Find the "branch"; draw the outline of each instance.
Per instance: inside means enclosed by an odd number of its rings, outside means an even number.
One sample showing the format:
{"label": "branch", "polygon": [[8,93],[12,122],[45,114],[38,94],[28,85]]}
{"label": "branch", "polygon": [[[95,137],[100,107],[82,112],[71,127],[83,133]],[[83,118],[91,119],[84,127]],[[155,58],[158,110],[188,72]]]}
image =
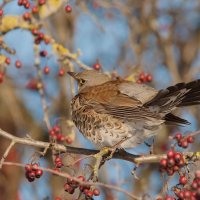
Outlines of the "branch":
{"label": "branch", "polygon": [[[79,184],[85,186],[83,185],[89,186],[87,185],[94,186],[99,186],[104,187],[110,189],[117,190],[115,191],[121,192],[128,196],[129,197],[134,200],[138,200],[141,198],[134,196],[134,195],[130,193],[125,190],[121,189],[120,187],[108,184],[107,184],[100,182],[94,182],[84,181],[84,182],[77,178],[69,175],[68,173],[64,172],[56,171],[52,169],[47,168],[43,168],[42,167],[38,168],[40,169],[47,172],[51,173],[55,175],[57,175],[61,177],[68,178],[71,180],[73,180],[79,183]],[[23,168],[26,166],[24,164],[11,162],[4,162],[3,165],[12,166],[24,167]]]}
{"label": "branch", "polygon": [[0,161],[0,169],[1,169],[3,164],[9,153],[11,149],[15,144],[15,142],[13,139],[7,148]]}
{"label": "branch", "polygon": [[[60,144],[38,141],[28,138],[22,138],[14,136],[0,129],[0,135],[4,137],[5,138],[12,140],[16,144],[22,144],[41,148],[54,149],[52,150],[58,151],[62,153],[68,153],[86,155],[94,155],[100,152],[99,150],[90,149],[74,147],[64,145]],[[119,159],[131,162],[132,163],[140,164],[147,163],[158,163],[161,159],[166,158],[166,154],[154,154],[140,155],[136,155],[129,153],[125,151],[118,151],[114,153],[112,158],[115,159]],[[182,154],[186,157],[191,157],[195,156],[198,159],[200,159],[200,152],[185,152]]]}

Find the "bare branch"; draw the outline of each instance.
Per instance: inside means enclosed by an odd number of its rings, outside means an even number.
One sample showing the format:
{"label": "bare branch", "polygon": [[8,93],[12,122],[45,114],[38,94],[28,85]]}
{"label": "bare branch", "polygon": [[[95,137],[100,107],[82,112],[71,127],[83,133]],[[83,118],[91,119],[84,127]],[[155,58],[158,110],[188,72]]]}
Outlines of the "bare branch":
{"label": "bare branch", "polygon": [[[20,138],[12,135],[0,129],[0,135],[15,142],[15,144],[22,144],[36,147],[54,149],[52,150],[58,151],[62,153],[69,153],[83,155],[94,155],[100,152],[99,151],[99,150],[90,149],[82,148],[67,146],[60,144],[46,142],[38,141],[32,139],[26,138]],[[139,164],[148,163],[158,163],[161,159],[166,158],[166,154],[160,154],[134,155],[125,151],[118,151],[114,153],[112,158],[115,159],[119,159]],[[186,157],[191,157],[195,156],[198,159],[200,159],[200,152],[185,152],[182,154]]]}
{"label": "bare branch", "polygon": [[9,153],[12,147],[14,146],[15,142],[13,139],[7,148],[0,161],[0,169],[1,169],[3,164]]}

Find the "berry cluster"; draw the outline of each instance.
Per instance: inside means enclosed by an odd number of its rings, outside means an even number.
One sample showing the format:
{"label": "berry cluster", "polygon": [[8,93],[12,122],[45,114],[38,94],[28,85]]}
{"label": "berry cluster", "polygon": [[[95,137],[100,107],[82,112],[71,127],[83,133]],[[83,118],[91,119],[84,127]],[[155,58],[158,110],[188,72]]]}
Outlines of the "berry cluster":
{"label": "berry cluster", "polygon": [[64,166],[64,165],[60,156],[56,156],[54,160],[55,167],[54,171],[55,169],[56,171],[62,167]]}
{"label": "berry cluster", "polygon": [[180,133],[176,133],[174,137],[174,138],[177,142],[179,147],[186,148],[188,147],[189,143],[193,143],[194,141],[194,137],[190,135],[185,137]]}
{"label": "berry cluster", "polygon": [[[70,179],[67,179],[67,181],[64,185],[64,187],[65,191],[69,193],[69,194],[73,194],[76,188],[80,188],[79,189],[84,195],[85,193],[85,199],[92,199],[93,196],[99,196],[100,194],[100,193],[99,189],[95,188],[96,189],[92,189],[91,186],[85,185],[84,186],[79,184],[79,183],[74,180]],[[77,177],[80,181],[84,182],[86,180],[84,176],[79,176]]]}
{"label": "berry cluster", "polygon": [[151,74],[150,73],[146,73],[142,72],[139,74],[138,80],[136,82],[140,84],[148,82],[151,82],[153,78]]}
{"label": "berry cluster", "polygon": [[31,5],[29,0],[18,0],[18,4],[19,6],[23,6],[25,9],[29,9],[30,8],[30,4]]}
{"label": "berry cluster", "polygon": [[30,79],[26,85],[26,88],[33,91],[38,91],[38,90],[41,86],[40,82],[36,79],[31,79],[31,81]]}
{"label": "berry cluster", "polygon": [[168,172],[166,173],[170,176],[174,174],[176,172],[180,170],[180,168],[182,168],[185,164],[185,163],[182,153],[178,152],[173,151],[175,150],[170,149],[167,153],[167,158],[165,159],[160,160],[160,168],[161,172]]}
{"label": "berry cluster", "polygon": [[27,179],[29,182],[33,182],[35,179],[36,178],[40,178],[43,174],[43,172],[40,168],[39,170],[39,165],[38,163],[35,163],[31,164],[26,164],[25,167],[25,175]]}
{"label": "berry cluster", "polygon": [[37,29],[32,29],[32,31],[31,31],[33,36],[35,36],[35,42],[34,40],[35,44],[40,44],[43,40],[45,44],[49,44],[50,40],[47,36],[43,35],[45,34],[41,32]]}
{"label": "berry cluster", "polygon": [[186,176],[180,176],[179,180],[179,184],[184,186],[182,187],[184,188],[179,189],[181,188],[176,187],[174,190],[175,195],[181,200],[188,199],[192,200],[196,200],[200,199],[200,171],[196,171],[195,176],[192,182],[190,183],[192,184],[187,185],[187,188],[183,187],[188,183],[187,177],[186,179]]}
{"label": "berry cluster", "polygon": [[64,140],[67,144],[71,144],[73,142],[71,138],[62,134],[61,128],[59,126],[55,125],[50,131],[49,133],[51,138],[58,141],[59,142],[64,142]]}

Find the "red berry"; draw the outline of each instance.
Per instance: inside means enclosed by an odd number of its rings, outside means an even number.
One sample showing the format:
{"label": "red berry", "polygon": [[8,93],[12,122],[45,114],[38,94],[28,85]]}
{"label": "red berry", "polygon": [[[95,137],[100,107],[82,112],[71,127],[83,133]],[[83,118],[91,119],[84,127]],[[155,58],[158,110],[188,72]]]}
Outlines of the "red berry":
{"label": "red berry", "polygon": [[65,73],[64,69],[61,68],[59,71],[58,75],[61,76],[63,76]]}
{"label": "red berry", "polygon": [[85,181],[85,177],[83,176],[78,176],[77,178],[82,181]]}
{"label": "red berry", "polygon": [[171,176],[174,174],[174,170],[173,169],[169,169],[168,167],[167,172],[167,173],[170,177]]}
{"label": "red berry", "polygon": [[193,189],[197,189],[198,188],[198,184],[197,181],[193,181],[191,185],[191,186]]}
{"label": "red berry", "polygon": [[141,82],[145,82],[146,81],[146,77],[144,73],[145,72],[141,72],[139,76],[139,78]]}
{"label": "red berry", "polygon": [[34,163],[33,165],[32,163],[32,170],[34,171],[38,170],[39,164],[38,163]]}
{"label": "red berry", "polygon": [[180,141],[180,145],[178,146],[181,146],[183,148],[187,148],[188,147],[188,143],[187,140],[183,139]]}
{"label": "red berry", "polygon": [[92,197],[93,195],[93,191],[89,190],[86,192],[84,190],[85,195],[88,197]]}
{"label": "red berry", "polygon": [[38,2],[40,6],[45,4],[46,2],[46,0],[38,0]]}
{"label": "red berry", "polygon": [[175,200],[175,198],[171,196],[168,196],[168,194],[165,198],[165,200]]}
{"label": "red berry", "polygon": [[66,5],[65,7],[65,11],[68,13],[72,12],[72,7],[70,5]]}
{"label": "red berry", "polygon": [[55,135],[55,131],[53,129],[49,131],[50,136],[51,135]]}
{"label": "red berry", "polygon": [[31,171],[27,173],[29,179],[30,178],[35,178],[35,172],[33,171]]}
{"label": "red berry", "polygon": [[2,8],[0,8],[0,17],[3,16],[4,12]]}
{"label": "red berry", "polygon": [[55,165],[56,163],[56,168],[60,168],[64,165],[63,164],[62,162],[56,162]]}
{"label": "red berry", "polygon": [[0,73],[0,83],[4,82],[3,81],[4,75],[1,71]]}
{"label": "red berry", "polygon": [[61,197],[55,197],[55,199],[53,200],[62,200]]}
{"label": "red berry", "polygon": [[39,40],[43,40],[44,38],[44,34],[41,32],[38,33],[38,38]]}
{"label": "red berry", "polygon": [[98,70],[100,70],[101,66],[101,65],[98,61],[93,65],[93,69]]}
{"label": "red berry", "polygon": [[188,136],[187,139],[188,144],[189,143],[193,143],[194,141],[194,137],[192,136]]}
{"label": "red berry", "polygon": [[93,191],[93,193],[95,196],[99,196],[100,194],[100,193],[99,189],[95,188]]}
{"label": "red berry", "polygon": [[185,198],[184,197],[184,191],[180,191],[175,194],[181,199]]}
{"label": "red berry", "polygon": [[9,65],[11,61],[12,60],[8,57],[6,57],[5,62],[5,63]]}
{"label": "red berry", "polygon": [[184,176],[180,176],[179,181],[180,184],[185,185],[187,182],[187,178]]}
{"label": "red berry", "polygon": [[146,81],[151,82],[153,78],[151,74],[148,74],[146,77]]}
{"label": "red berry", "polygon": [[18,5],[21,6],[23,5],[23,0],[18,0]]}
{"label": "red berry", "polygon": [[32,166],[30,164],[26,164],[25,166],[25,170],[28,172],[30,172],[32,170]]}
{"label": "red berry", "polygon": [[35,173],[35,177],[38,178],[40,178],[43,174],[43,170],[39,169],[37,169]]}
{"label": "red berry", "polygon": [[72,187],[67,183],[65,183],[64,188],[65,191],[71,194],[75,193],[74,192],[74,188]]}
{"label": "red berry", "polygon": [[175,153],[173,150],[169,150],[167,153],[167,157],[169,158],[173,158]]}
{"label": "red berry", "polygon": [[16,60],[15,64],[16,68],[21,68],[22,66],[22,65],[21,61],[17,60]]}
{"label": "red berry", "polygon": [[32,182],[36,179],[33,177],[34,178],[29,177],[26,179],[30,182]]}
{"label": "red berry", "polygon": [[66,137],[65,140],[67,144],[72,144],[73,140],[72,141],[71,137]]}
{"label": "red berry", "polygon": [[174,155],[174,159],[176,163],[179,163],[180,161],[183,157],[181,153],[180,152],[176,152]]}
{"label": "red berry", "polygon": [[39,33],[37,29],[32,29],[32,31],[31,31],[33,35],[38,35],[38,33]]}
{"label": "red berry", "polygon": [[27,9],[31,8],[30,7],[30,3],[28,1],[25,5],[24,3],[24,8]]}
{"label": "red berry", "polygon": [[173,168],[174,173],[175,172],[179,171],[180,167],[179,169],[179,166],[175,165]]}
{"label": "red berry", "polygon": [[53,128],[53,130],[57,133],[59,133],[61,130],[59,126],[55,125]]}
{"label": "red berry", "polygon": [[169,167],[173,167],[175,164],[175,160],[173,158],[169,158],[167,161],[167,166]]}
{"label": "red berry", "polygon": [[44,40],[45,44],[49,44],[50,43],[50,39],[49,38],[45,38]]}
{"label": "red berry", "polygon": [[32,13],[35,14],[39,12],[39,10],[38,6],[34,6],[32,9]]}
{"label": "red berry", "polygon": [[200,170],[199,170],[195,172],[195,178],[200,179]]}
{"label": "red berry", "polygon": [[25,12],[23,15],[24,20],[30,20],[31,18],[31,16],[29,12]]}
{"label": "red berry", "polygon": [[163,159],[161,160],[160,161],[160,166],[164,168],[166,168],[167,164],[167,159]]}
{"label": "red berry", "polygon": [[186,198],[190,198],[191,196],[191,192],[189,190],[185,190],[184,193],[184,197]]}
{"label": "red berry", "polygon": [[45,50],[44,50],[40,52],[40,56],[42,57],[46,57],[48,54],[49,53]]}
{"label": "red berry", "polygon": [[174,139],[177,139],[175,140],[180,141],[182,138],[182,134],[180,133],[176,133],[174,137]]}
{"label": "red berry", "polygon": [[45,74],[49,74],[50,70],[51,69],[47,66],[45,66],[43,70],[44,75]]}
{"label": "red berry", "polygon": [[36,90],[37,92],[38,88],[38,83],[39,85],[38,80],[34,79],[33,79],[31,80],[26,84],[26,88],[32,90]]}
{"label": "red berry", "polygon": [[142,82],[139,78],[136,82],[136,83],[141,84]]}
{"label": "red berry", "polygon": [[185,164],[184,158],[182,158],[179,162],[179,163],[176,164],[180,167],[183,167]]}
{"label": "red berry", "polygon": [[60,141],[64,141],[65,138],[63,134],[59,133],[58,135],[57,133],[57,140]]}
{"label": "red berry", "polygon": [[62,161],[61,157],[57,156],[56,156],[54,160],[55,163],[59,162],[63,162]]}

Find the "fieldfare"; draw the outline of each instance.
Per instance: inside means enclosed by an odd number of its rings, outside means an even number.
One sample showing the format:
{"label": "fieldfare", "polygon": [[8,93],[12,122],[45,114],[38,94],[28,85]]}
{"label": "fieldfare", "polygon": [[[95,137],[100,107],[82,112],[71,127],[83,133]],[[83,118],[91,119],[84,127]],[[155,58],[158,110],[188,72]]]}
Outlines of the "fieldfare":
{"label": "fieldfare", "polygon": [[[156,134],[163,123],[179,125],[190,124],[188,121],[177,116],[171,113],[178,107],[181,107],[200,104],[200,80],[193,81],[188,83],[179,83],[175,85],[159,91],[153,88],[143,84],[139,84],[120,79],[113,80],[107,74],[92,70],[87,70],[80,73],[68,72],[73,78],[77,80],[79,88],[78,94],[73,98],[71,103],[72,113],[72,120],[83,135],[100,147],[112,147],[120,142],[119,148],[132,148],[142,143],[147,139]],[[122,143],[119,141],[125,141]]]}

